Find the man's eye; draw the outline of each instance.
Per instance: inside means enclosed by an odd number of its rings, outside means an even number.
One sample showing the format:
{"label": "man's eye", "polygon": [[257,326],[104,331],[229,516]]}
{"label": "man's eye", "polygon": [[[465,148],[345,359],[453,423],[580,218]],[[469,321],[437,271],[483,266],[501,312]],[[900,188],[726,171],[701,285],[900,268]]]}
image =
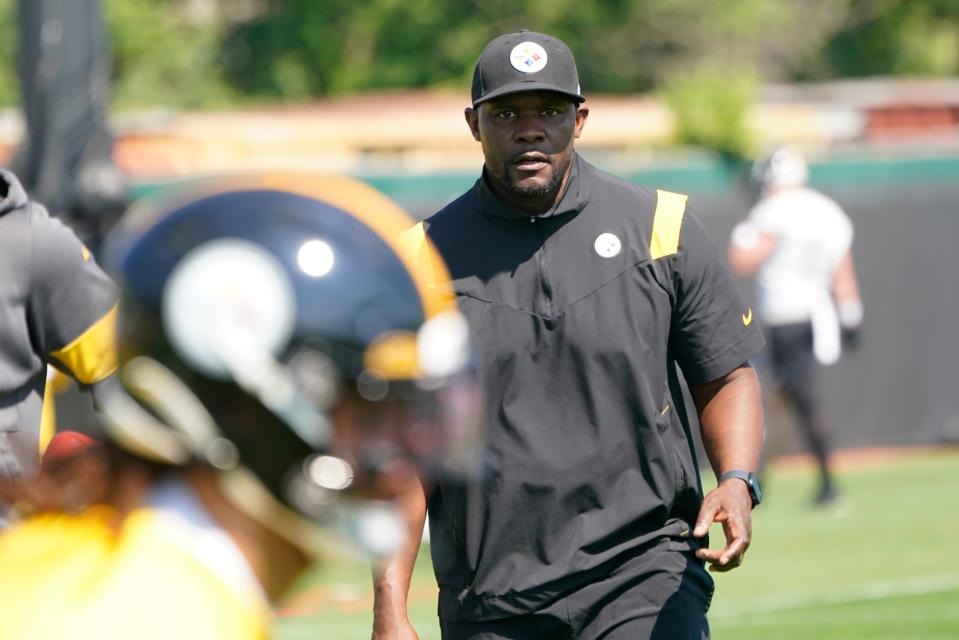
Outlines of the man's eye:
{"label": "man's eye", "polygon": [[554,117],[560,114],[561,112],[558,108],[550,107],[543,110],[543,114],[550,117]]}
{"label": "man's eye", "polygon": [[512,111],[502,111],[495,114],[495,117],[501,120],[506,120],[511,119],[515,117],[516,113]]}

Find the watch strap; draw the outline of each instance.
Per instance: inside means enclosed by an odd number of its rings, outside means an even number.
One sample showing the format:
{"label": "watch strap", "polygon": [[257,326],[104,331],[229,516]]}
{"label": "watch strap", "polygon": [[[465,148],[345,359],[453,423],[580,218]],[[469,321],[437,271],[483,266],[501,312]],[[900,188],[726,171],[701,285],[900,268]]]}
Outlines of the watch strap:
{"label": "watch strap", "polygon": [[747,486],[750,482],[750,473],[742,470],[735,469],[726,472],[721,475],[718,481],[720,483],[730,478],[737,478],[747,483]]}
{"label": "watch strap", "polygon": [[746,484],[752,503],[753,508],[761,502],[762,497],[758,485],[758,481],[754,473],[748,472],[743,470],[735,469],[721,474],[718,481],[720,483],[727,479],[734,478],[742,480]]}

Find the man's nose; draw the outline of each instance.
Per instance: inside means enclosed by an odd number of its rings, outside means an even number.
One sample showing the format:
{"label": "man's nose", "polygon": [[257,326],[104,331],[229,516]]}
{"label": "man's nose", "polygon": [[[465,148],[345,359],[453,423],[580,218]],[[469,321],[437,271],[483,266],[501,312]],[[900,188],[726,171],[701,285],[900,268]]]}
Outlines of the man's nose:
{"label": "man's nose", "polygon": [[545,132],[540,118],[535,115],[520,115],[515,132],[515,140],[527,143],[539,142],[545,138]]}

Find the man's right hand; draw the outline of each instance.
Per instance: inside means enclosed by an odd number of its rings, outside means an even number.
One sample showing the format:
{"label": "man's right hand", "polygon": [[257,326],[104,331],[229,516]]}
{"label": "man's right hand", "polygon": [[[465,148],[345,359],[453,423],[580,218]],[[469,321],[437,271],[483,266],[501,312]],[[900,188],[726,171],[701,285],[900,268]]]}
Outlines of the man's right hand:
{"label": "man's right hand", "polygon": [[420,640],[418,635],[408,619],[397,620],[393,619],[387,620],[387,616],[376,616],[375,614],[371,640]]}

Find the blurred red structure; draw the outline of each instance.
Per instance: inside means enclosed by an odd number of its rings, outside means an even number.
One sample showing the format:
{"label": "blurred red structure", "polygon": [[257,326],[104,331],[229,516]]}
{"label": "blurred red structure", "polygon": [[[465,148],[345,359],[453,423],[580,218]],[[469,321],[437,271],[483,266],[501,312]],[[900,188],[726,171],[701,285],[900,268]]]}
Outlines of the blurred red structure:
{"label": "blurred red structure", "polygon": [[889,138],[906,138],[916,136],[925,136],[938,134],[959,135],[959,104],[927,104],[916,102],[882,105],[868,107],[864,110],[866,118],[865,129],[866,137],[874,139]]}

